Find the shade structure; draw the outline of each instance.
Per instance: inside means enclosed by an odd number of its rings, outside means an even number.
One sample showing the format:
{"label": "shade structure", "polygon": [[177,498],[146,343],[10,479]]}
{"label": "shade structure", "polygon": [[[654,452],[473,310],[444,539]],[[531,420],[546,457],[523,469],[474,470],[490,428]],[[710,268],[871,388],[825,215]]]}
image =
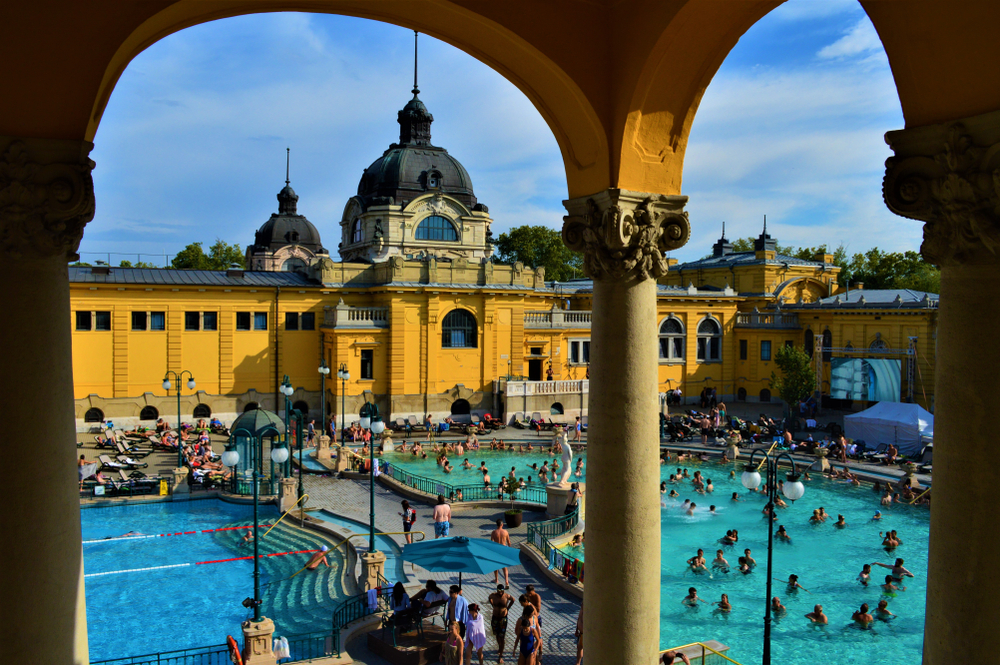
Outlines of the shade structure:
{"label": "shade structure", "polygon": [[508,566],[520,565],[520,554],[517,549],[499,544],[485,539],[472,539],[461,536],[457,536],[409,544],[403,547],[402,559],[420,566],[432,572],[458,572],[460,587],[462,573],[487,574]]}

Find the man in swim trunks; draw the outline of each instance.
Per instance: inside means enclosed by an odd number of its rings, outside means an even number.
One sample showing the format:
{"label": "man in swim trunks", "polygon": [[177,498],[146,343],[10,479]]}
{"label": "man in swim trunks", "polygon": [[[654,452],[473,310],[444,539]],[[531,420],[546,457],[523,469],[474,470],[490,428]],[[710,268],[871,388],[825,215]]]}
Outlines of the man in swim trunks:
{"label": "man in swim trunks", "polygon": [[433,515],[435,538],[448,537],[450,530],[451,506],[447,504],[443,495],[439,495],[437,504],[434,508]]}
{"label": "man in swim trunks", "polygon": [[328,567],[330,567],[327,557],[329,549],[327,545],[323,545],[320,550],[314,554],[306,565],[305,568],[309,570],[316,570],[321,563]]}
{"label": "man in swim trunks", "polygon": [[[509,534],[504,528],[503,519],[496,519],[496,528],[490,533],[490,540],[501,545],[510,546],[510,539]],[[505,579],[505,585],[509,588],[509,576],[508,567],[502,568]],[[495,583],[498,583],[499,571],[495,571]]]}
{"label": "man in swim trunks", "polygon": [[513,597],[505,591],[504,585],[498,584],[495,592],[490,595],[488,600],[492,608],[491,627],[493,633],[497,640],[499,655],[501,664],[503,661],[502,655],[504,650],[508,620],[508,611],[515,601]]}

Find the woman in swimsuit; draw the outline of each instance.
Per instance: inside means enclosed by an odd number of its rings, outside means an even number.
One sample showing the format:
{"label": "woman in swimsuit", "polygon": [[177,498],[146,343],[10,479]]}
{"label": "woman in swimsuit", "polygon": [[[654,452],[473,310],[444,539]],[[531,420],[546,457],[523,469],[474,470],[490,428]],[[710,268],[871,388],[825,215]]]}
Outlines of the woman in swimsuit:
{"label": "woman in swimsuit", "polygon": [[443,648],[444,665],[462,665],[464,644],[459,631],[459,625],[457,621],[451,621],[449,624],[449,632]]}
{"label": "woman in swimsuit", "polygon": [[[525,608],[523,616],[518,620],[515,631],[515,642],[512,651],[518,655],[518,665],[534,665],[536,655],[540,648],[541,638],[537,625],[534,619],[534,607],[529,604]],[[518,645],[520,645],[520,650],[518,653]]]}

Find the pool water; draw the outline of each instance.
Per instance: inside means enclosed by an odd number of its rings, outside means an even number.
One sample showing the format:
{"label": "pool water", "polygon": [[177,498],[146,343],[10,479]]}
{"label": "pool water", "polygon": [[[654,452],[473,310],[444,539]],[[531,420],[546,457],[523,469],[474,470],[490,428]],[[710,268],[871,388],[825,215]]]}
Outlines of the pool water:
{"label": "pool water", "polygon": [[[201,533],[205,529],[252,525],[252,506],[232,504],[213,499],[95,507],[81,510],[90,657],[95,660],[146,654],[224,643],[227,635],[240,638],[240,623],[252,615],[240,602],[253,595],[253,559],[196,565],[183,565],[252,555],[252,545],[240,543],[246,529]],[[306,571],[288,580],[308,559],[309,553],[261,558],[262,612],[276,623],[276,635],[291,635],[327,629],[332,608],[345,597],[341,586],[342,554],[334,549],[329,558],[331,568],[321,566],[318,572]],[[260,542],[260,554],[314,549],[329,542],[310,532],[287,527],[282,523]],[[117,538],[130,531],[148,535],[194,531],[199,533],[152,538]],[[272,523],[279,513],[273,506],[260,506],[261,523]],[[161,569],[115,572],[169,565]]]}
{"label": "pool water", "polygon": [[[406,583],[407,579],[402,558],[402,549],[392,536],[384,535],[375,535],[376,550],[385,554],[384,576],[389,583],[401,582]],[[338,515],[325,509],[309,513],[312,517],[347,529],[355,533],[367,535],[369,531],[369,525],[363,522]],[[366,551],[368,542],[366,537],[356,537],[351,540],[354,546]],[[420,540],[416,537],[415,542]]]}
{"label": "pool water", "polygon": [[[815,478],[806,485],[805,497],[778,512],[776,526],[784,524],[792,540],[788,543],[774,540],[773,592],[788,609],[784,616],[775,616],[772,623],[772,661],[789,665],[808,665],[835,652],[832,662],[914,664],[921,662],[925,605],[929,512],[926,507],[899,505],[884,508],[868,483],[854,489],[841,482]],[[731,656],[742,663],[761,662],[766,575],[767,523],[761,511],[766,502],[764,495],[748,493],[739,481],[740,467],[734,479],[727,476],[733,465],[694,462],[683,464],[692,471],[699,469],[714,482],[715,492],[706,496],[694,492],[689,480],[672,486],[681,494],[677,499],[664,498],[667,506],[661,509],[661,648],[714,638],[732,647]],[[898,616],[876,622],[866,631],[852,625],[851,615],[865,601],[874,615],[887,569],[873,566],[868,588],[855,581],[864,563],[892,563],[897,556],[905,559],[905,567],[916,576],[903,582],[906,589],[889,598],[889,610]],[[758,565],[752,574],[726,573],[693,574],[684,563],[702,547],[710,567],[718,548],[734,569],[745,548],[750,548]],[[718,602],[722,593],[728,594],[733,610],[725,615],[706,603],[690,609],[680,603],[692,585],[706,602]],[[889,554],[881,546],[880,530],[896,529],[904,544]],[[803,616],[821,603],[830,624],[816,627]],[[733,527],[739,530],[739,542],[734,546],[721,546],[717,540]],[[809,525],[812,510],[821,506],[832,516],[824,524]],[[808,591],[787,592],[786,581],[793,572]],[[687,516],[679,507],[685,498],[698,503],[695,516]],[[848,526],[840,530],[832,524],[843,513]],[[662,469],[662,480],[677,468],[676,464]],[[882,510],[883,518],[876,522],[871,519],[876,510]],[[740,502],[731,502],[731,493],[739,492]],[[716,504],[716,516],[708,513],[709,504]]]}
{"label": "pool water", "polygon": [[[539,470],[545,461],[551,465],[553,459],[558,460],[562,472],[562,455],[551,456],[547,447],[540,451],[536,445],[533,451],[525,453],[490,451],[486,442],[486,450],[468,451],[461,456],[449,454],[448,459],[455,468],[451,473],[447,473],[436,463],[436,455],[427,449],[428,458],[424,459],[408,453],[395,452],[384,454],[383,459],[409,472],[453,485],[480,485],[482,481],[482,474],[479,470],[480,463],[485,461],[494,485],[514,467],[518,478],[524,478],[525,482],[532,485],[540,485],[537,472],[531,469],[531,464],[536,464]],[[570,477],[570,482],[586,482],[586,462],[580,478],[575,475],[575,467],[578,459],[583,458],[585,463],[585,455],[574,455],[573,463],[574,471]],[[470,470],[461,467],[466,457],[473,466]]]}

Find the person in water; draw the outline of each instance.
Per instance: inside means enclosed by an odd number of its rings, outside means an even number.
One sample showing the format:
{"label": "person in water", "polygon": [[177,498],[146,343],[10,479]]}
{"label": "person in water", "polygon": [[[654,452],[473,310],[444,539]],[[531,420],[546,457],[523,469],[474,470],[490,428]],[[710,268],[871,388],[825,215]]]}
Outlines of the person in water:
{"label": "person in water", "polygon": [[779,597],[776,596],[772,598],[771,608],[773,614],[784,614],[787,609],[781,602]]}
{"label": "person in water", "polygon": [[913,577],[915,576],[903,567],[904,559],[898,557],[893,565],[886,564],[877,562],[873,562],[872,565],[875,565],[890,569],[894,581],[901,582],[904,576]]}
{"label": "person in water", "polygon": [[828,617],[823,613],[823,609],[822,605],[816,604],[814,608],[813,612],[806,614],[805,617],[809,619],[814,624],[828,624]]}
{"label": "person in water", "polygon": [[879,619],[885,619],[889,617],[893,617],[896,615],[887,609],[888,601],[885,599],[881,599],[878,603],[875,613],[877,614]]}
{"label": "person in water", "polygon": [[894,583],[894,579],[892,575],[886,575],[884,584],[880,585],[882,590],[884,594],[891,595],[895,595],[895,591],[905,590],[906,586],[898,586]]}
{"label": "person in water", "polygon": [[687,563],[693,572],[702,572],[707,570],[706,561],[704,557],[704,551],[701,549],[697,549],[697,555],[687,560]]}
{"label": "person in water", "polygon": [[728,595],[723,593],[719,602],[713,604],[718,605],[718,610],[722,612],[730,612],[732,608],[728,598]]}
{"label": "person in water", "polygon": [[796,592],[799,589],[801,589],[808,592],[808,589],[807,589],[798,583],[798,576],[794,574],[791,574],[788,579],[787,584],[787,591],[790,593]]}
{"label": "person in water", "polygon": [[869,582],[870,582],[871,566],[870,564],[864,564],[863,569],[859,574],[857,578],[860,583],[864,586],[868,586]]}
{"label": "person in water", "polygon": [[328,567],[331,567],[327,558],[329,549],[327,545],[323,545],[318,552],[314,553],[305,567],[307,570],[316,570],[321,563]]}
{"label": "person in water", "polygon": [[706,603],[708,602],[702,599],[703,598],[698,597],[696,588],[692,587],[688,589],[688,595],[683,598],[681,603],[687,606],[692,607],[696,606],[698,602]]}
{"label": "person in water", "polygon": [[867,603],[863,603],[858,610],[852,614],[852,620],[863,627],[866,627],[874,621],[874,617],[869,612],[869,607]]}

